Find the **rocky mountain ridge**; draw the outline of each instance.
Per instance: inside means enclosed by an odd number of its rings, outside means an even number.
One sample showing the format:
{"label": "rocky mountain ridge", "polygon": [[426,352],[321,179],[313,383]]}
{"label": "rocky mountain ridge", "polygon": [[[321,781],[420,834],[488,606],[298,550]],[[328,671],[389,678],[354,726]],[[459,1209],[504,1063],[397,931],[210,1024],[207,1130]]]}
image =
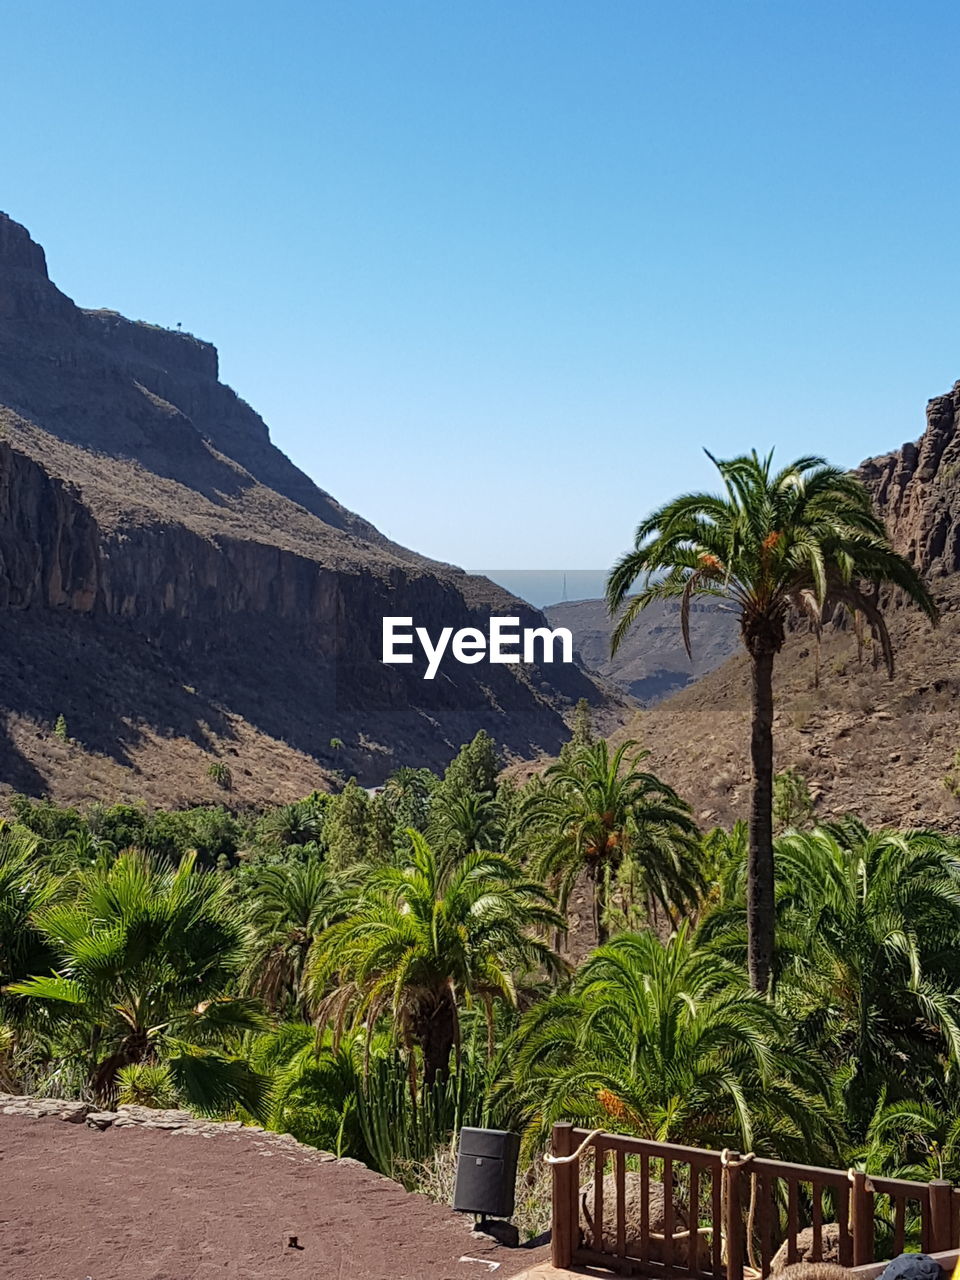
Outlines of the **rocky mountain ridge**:
{"label": "rocky mountain ridge", "polygon": [[863,462],[856,471],[872,493],[896,548],[909,557],[935,586],[938,579],[960,572],[960,381],[948,393],[929,400],[926,411],[926,429],[918,441],[905,443],[897,450]]}
{"label": "rocky mountain ridge", "polygon": [[[441,679],[425,683],[416,667],[384,667],[379,658],[383,614],[410,615],[425,627],[480,625],[492,612],[519,615],[524,626],[543,625],[543,616],[488,581],[398,547],[319,488],[272,444],[262,418],[219,380],[216,348],[192,336],[77,306],[50,281],[43,251],[20,225],[0,214],[0,626],[7,642],[0,658],[0,698],[8,733],[0,745],[0,783],[75,799],[141,795],[167,803],[203,798],[210,761],[233,757],[243,799],[290,798],[323,783],[324,771],[336,767],[374,782],[400,763],[441,765],[462,742],[483,727],[516,756],[557,749],[567,734],[564,716],[580,696],[616,715],[616,701],[578,666],[446,666]],[[77,747],[69,784],[49,730],[63,713]],[[166,749],[171,761],[162,768],[152,757]]]}

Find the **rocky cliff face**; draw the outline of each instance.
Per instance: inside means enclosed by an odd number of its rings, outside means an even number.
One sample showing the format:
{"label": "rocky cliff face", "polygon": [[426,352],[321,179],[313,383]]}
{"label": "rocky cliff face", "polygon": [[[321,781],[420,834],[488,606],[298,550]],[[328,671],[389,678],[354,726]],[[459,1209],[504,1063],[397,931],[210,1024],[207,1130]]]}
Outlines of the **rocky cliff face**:
{"label": "rocky cliff face", "polygon": [[66,484],[49,476],[41,467],[0,440],[0,608],[65,607],[80,613],[91,611],[97,599],[99,534],[95,520]]}
{"label": "rocky cliff face", "polygon": [[[217,349],[193,336],[78,307],[49,280],[43,251],[18,224],[0,214],[0,607],[7,636],[37,645],[37,627],[56,627],[49,651],[70,662],[70,636],[95,636],[101,670],[113,672],[105,700],[130,683],[118,675],[142,657],[145,681],[155,680],[158,661],[207,703],[195,726],[178,717],[179,729],[217,754],[218,735],[209,722],[225,715],[239,718],[273,743],[298,752],[297,778],[303,778],[303,758],[356,771],[372,782],[400,763],[441,765],[465,738],[484,727],[515,754],[555,751],[567,734],[563,715],[578,697],[609,706],[605,693],[579,667],[444,666],[442,678],[426,683],[417,667],[385,666],[379,660],[383,614],[408,615],[434,632],[442,626],[484,625],[491,613],[519,614],[523,625],[543,625],[543,616],[488,582],[398,547],[315,485],[272,445],[264,421],[218,378]],[[95,690],[72,706],[68,689],[45,693],[50,673],[36,661],[20,705],[6,710],[43,728],[62,712],[85,741],[136,764],[136,755],[83,721],[95,718]],[[140,707],[113,706],[111,726],[138,722]],[[30,667],[30,655],[9,652],[2,660]],[[347,744],[331,755],[331,737]]]}
{"label": "rocky cliff face", "polygon": [[960,385],[959,381],[947,395],[939,396],[928,402],[926,431],[918,442],[905,444],[898,450],[862,463],[858,473],[871,490],[898,550],[908,555],[932,581],[960,571]]}

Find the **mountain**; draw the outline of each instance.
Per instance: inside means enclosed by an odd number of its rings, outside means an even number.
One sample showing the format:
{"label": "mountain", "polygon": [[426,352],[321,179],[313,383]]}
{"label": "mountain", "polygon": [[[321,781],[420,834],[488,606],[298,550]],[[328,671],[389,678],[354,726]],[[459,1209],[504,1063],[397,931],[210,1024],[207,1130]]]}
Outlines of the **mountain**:
{"label": "mountain", "polygon": [[691,604],[691,630],[692,658],[687,655],[681,636],[678,601],[655,602],[643,612],[613,657],[609,654],[613,626],[604,599],[568,602],[552,605],[544,610],[552,626],[567,626],[571,631],[575,646],[588,667],[612,681],[644,706],[650,706],[720,666],[739,646],[739,631],[735,616],[706,598]]}
{"label": "mountain", "polygon": [[223,796],[207,773],[217,760],[229,764],[237,802],[292,798],[320,785],[334,768],[374,783],[399,764],[442,766],[461,743],[483,727],[515,757],[556,750],[567,736],[564,716],[581,696],[613,718],[620,704],[578,665],[509,666],[445,664],[437,680],[426,682],[417,666],[385,666],[381,661],[381,617],[410,616],[434,635],[443,626],[484,626],[491,613],[520,616],[522,626],[544,625],[543,615],[488,581],[398,547],[318,487],[272,444],[263,419],[218,378],[217,350],[194,336],[76,305],[49,279],[44,252],[18,223],[0,214],[0,724],[0,784],[66,801],[127,797],[174,804]]}
{"label": "mountain", "polygon": [[[954,765],[960,746],[960,486],[960,382],[950,393],[928,402],[926,430],[919,440],[862,464],[857,472],[872,492],[898,550],[911,557],[926,576],[943,612],[936,631],[917,612],[893,597],[886,613],[897,656],[894,680],[872,664],[870,646],[861,657],[850,628],[830,628],[824,636],[819,657],[812,637],[802,629],[790,635],[775,668],[775,749],[777,770],[794,767],[807,778],[822,819],[853,811],[870,824],[927,825],[960,832],[960,768]],[[716,670],[637,717],[614,738],[637,737],[651,753],[648,763],[690,799],[702,824],[710,825],[747,817],[749,798],[749,679],[746,659],[739,653]]]}

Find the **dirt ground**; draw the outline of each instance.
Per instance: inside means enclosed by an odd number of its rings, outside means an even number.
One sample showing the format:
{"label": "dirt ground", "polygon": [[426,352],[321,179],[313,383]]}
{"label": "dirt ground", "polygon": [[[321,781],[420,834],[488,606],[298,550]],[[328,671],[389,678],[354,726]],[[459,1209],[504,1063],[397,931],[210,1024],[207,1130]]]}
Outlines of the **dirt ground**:
{"label": "dirt ground", "polygon": [[206,1138],[139,1128],[97,1130],[56,1120],[3,1115],[0,1119],[0,1276],[8,1280],[310,1280],[475,1280],[492,1274],[505,1280],[546,1257],[547,1250],[509,1250],[470,1234],[467,1220],[359,1166],[270,1150],[244,1134]]}

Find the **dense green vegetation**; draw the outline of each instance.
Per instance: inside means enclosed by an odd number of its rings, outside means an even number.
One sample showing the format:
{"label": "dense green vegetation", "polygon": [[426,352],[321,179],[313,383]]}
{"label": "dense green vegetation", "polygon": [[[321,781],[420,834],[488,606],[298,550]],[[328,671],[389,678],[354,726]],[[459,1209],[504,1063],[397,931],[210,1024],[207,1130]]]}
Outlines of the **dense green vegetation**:
{"label": "dense green vegetation", "polygon": [[[374,795],[355,785],[253,815],[216,808],[166,814],[124,804],[78,812],[16,797],[0,832],[0,1087],[97,1101],[189,1106],[202,1114],[258,1120],[415,1184],[443,1188],[451,1137],[464,1122],[520,1127],[532,1156],[560,1116],[659,1138],[931,1176],[960,1167],[960,1115],[954,1083],[960,1052],[960,844],[933,832],[868,831],[854,820],[816,828],[801,776],[780,781],[782,832],[776,840],[775,963],[769,992],[752,989],[747,964],[748,843],[745,828],[699,834],[682,799],[644,768],[642,752],[593,740],[581,714],[577,734],[555,767],[523,786],[500,779],[495,746],[482,732],[461,750],[443,776],[401,769]],[[602,943],[584,957],[584,937],[566,938],[561,903],[573,892],[595,905]]]}

